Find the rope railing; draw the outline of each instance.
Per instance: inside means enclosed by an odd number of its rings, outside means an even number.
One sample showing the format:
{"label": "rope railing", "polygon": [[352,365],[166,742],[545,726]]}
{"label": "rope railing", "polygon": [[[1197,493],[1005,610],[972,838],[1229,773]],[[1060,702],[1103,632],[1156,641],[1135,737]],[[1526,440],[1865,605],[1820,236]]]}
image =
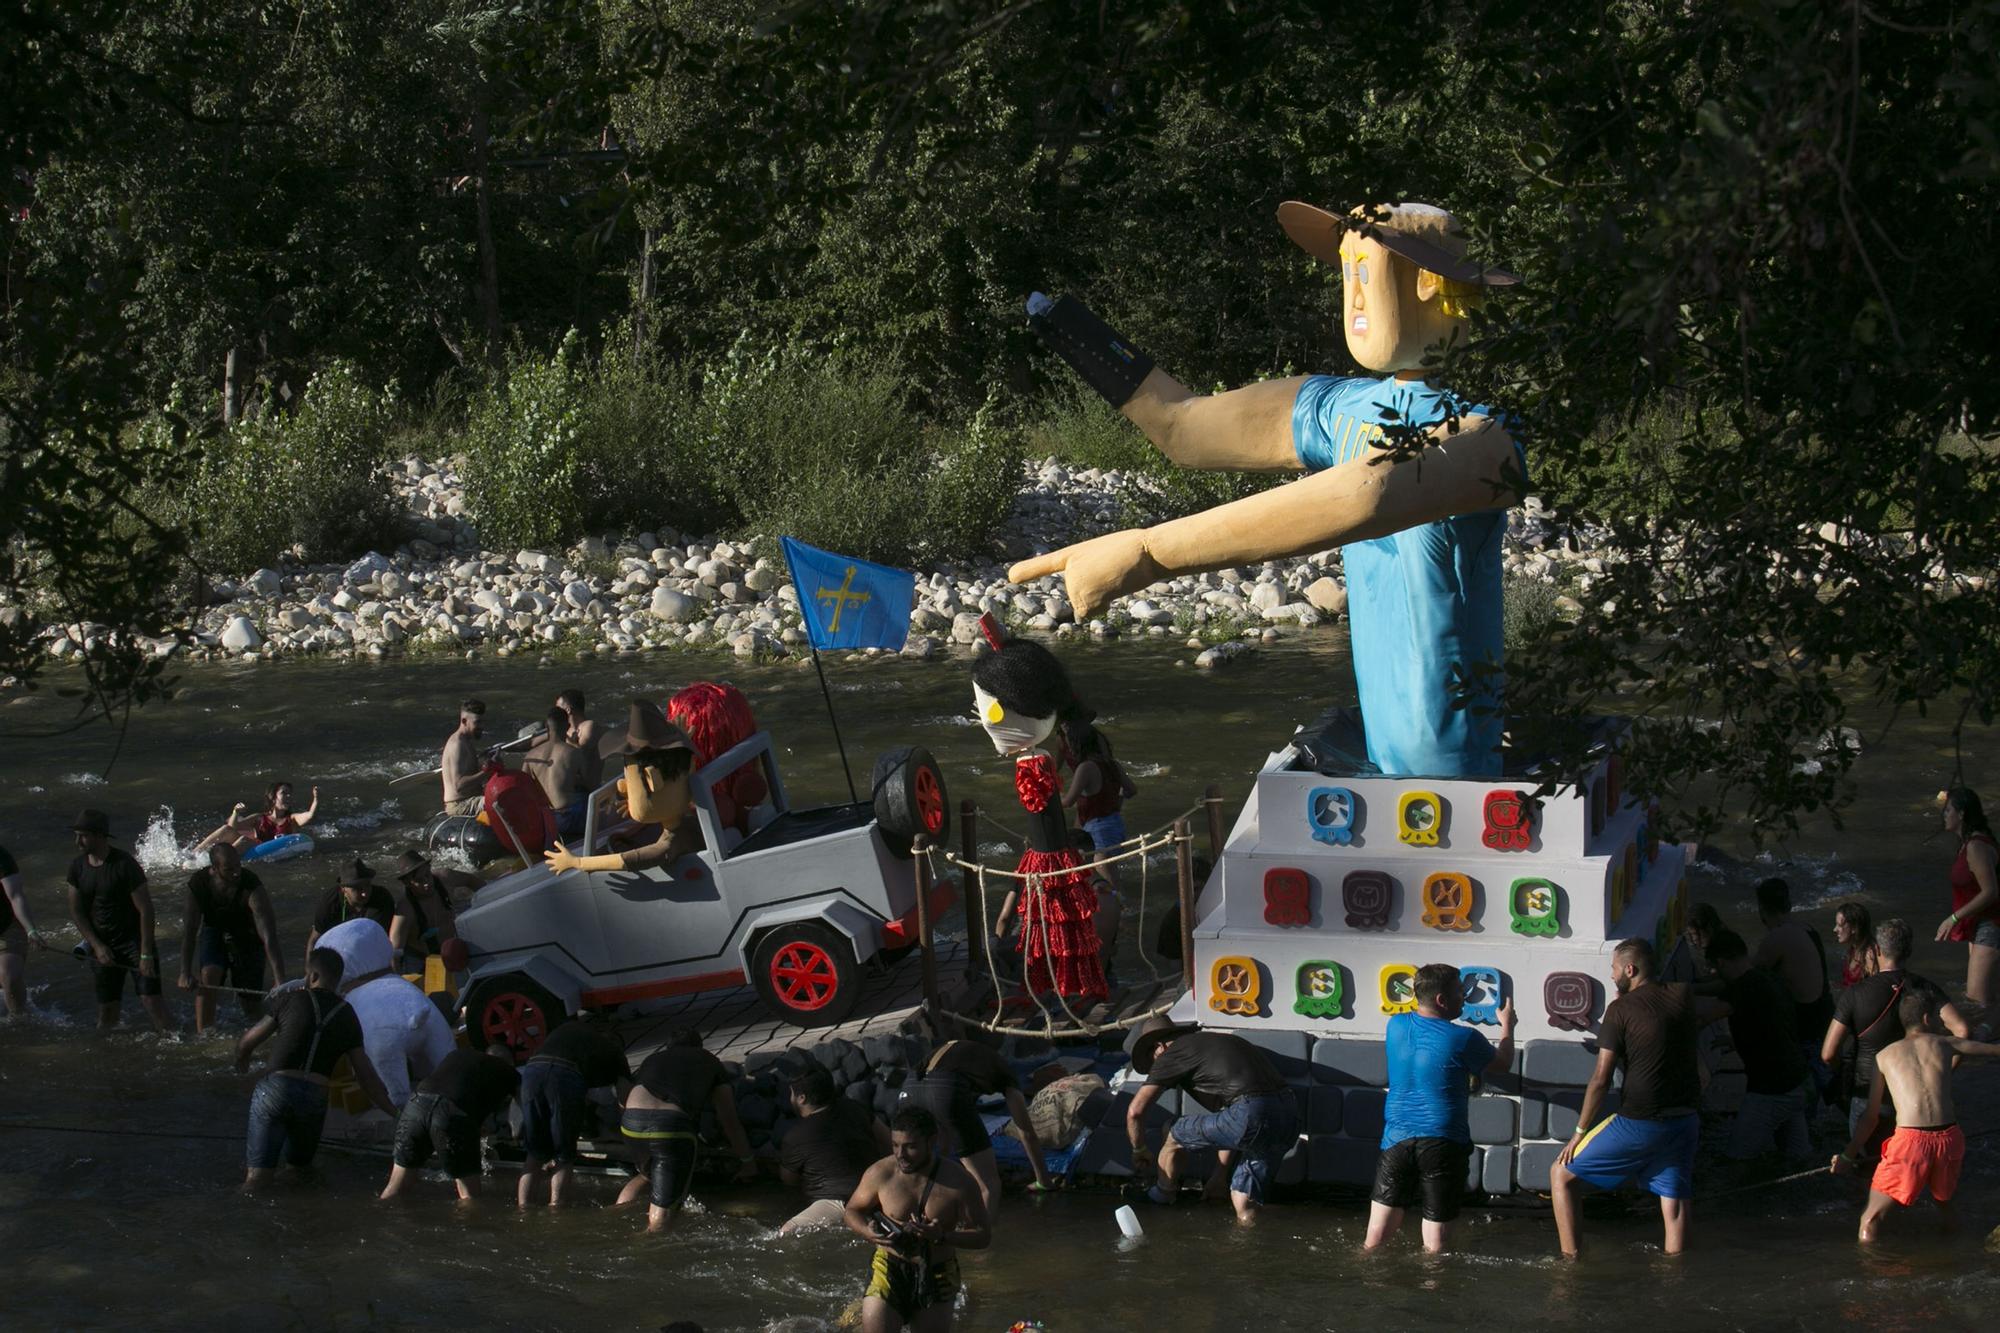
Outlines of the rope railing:
{"label": "rope railing", "polygon": [[[1035,1033],[1051,1040],[1092,1039],[1107,1031],[1127,1030],[1170,1010],[1178,996],[1134,1014],[1098,1023],[1077,1014],[1067,997],[1056,986],[1036,987],[1032,976],[1023,975],[1021,987],[1041,1020],[1039,1025],[1006,1023],[1012,983],[1002,981],[995,956],[995,932],[987,890],[989,876],[1014,882],[1010,892],[1025,895],[1018,905],[1023,939],[1039,942],[1041,959],[1050,958],[1050,930],[1043,888],[1047,873],[1011,871],[988,866],[978,859],[970,830],[965,845],[973,859],[942,846],[927,848],[929,857],[964,874],[981,936],[978,956],[994,995],[991,1020],[967,1014],[940,1014],[963,1027],[999,1034]],[[1076,874],[1110,868],[1137,860],[1140,875],[1136,952],[1153,986],[1187,976],[1162,970],[1161,961],[1147,945],[1146,915],[1150,902],[1152,861],[1157,854],[1170,851],[1184,865],[1193,840],[1191,829],[1194,816],[1211,810],[1217,798],[1213,791],[1158,827],[1127,838],[1075,868]],[[968,820],[979,819],[1005,839],[1026,847],[1026,837],[968,800],[961,809]],[[1043,991],[1054,991],[1054,1008],[1047,1001]],[[1067,1025],[1058,1027],[1058,1012]]]}

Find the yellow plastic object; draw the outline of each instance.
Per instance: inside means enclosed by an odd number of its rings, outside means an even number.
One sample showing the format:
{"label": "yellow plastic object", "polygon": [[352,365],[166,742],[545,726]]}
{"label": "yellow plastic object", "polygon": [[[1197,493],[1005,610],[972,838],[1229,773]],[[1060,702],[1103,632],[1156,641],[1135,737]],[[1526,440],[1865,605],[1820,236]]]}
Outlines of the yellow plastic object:
{"label": "yellow plastic object", "polygon": [[1416,966],[1409,964],[1396,963],[1383,966],[1379,979],[1380,1004],[1383,1014],[1390,1015],[1415,1011],[1417,1005],[1415,989]]}
{"label": "yellow plastic object", "polygon": [[445,968],[442,958],[434,953],[425,958],[423,970],[420,974],[402,974],[404,979],[419,988],[428,996],[442,996],[455,1001],[458,994],[458,987],[450,972]]}
{"label": "yellow plastic object", "polygon": [[329,1080],[328,1105],[330,1109],[339,1109],[350,1115],[360,1115],[366,1113],[373,1105],[353,1073],[346,1055],[336,1062]]}
{"label": "yellow plastic object", "polygon": [[1430,875],[1424,882],[1422,894],[1422,923],[1434,929],[1463,932],[1471,929],[1475,903],[1475,890],[1469,878],[1461,874],[1444,872]]}
{"label": "yellow plastic object", "polygon": [[1437,846],[1442,831],[1444,820],[1444,807],[1441,799],[1435,792],[1418,790],[1403,793],[1399,798],[1397,808],[1398,837],[1404,844],[1421,846]]}
{"label": "yellow plastic object", "polygon": [[1256,1016],[1261,1011],[1261,977],[1259,965],[1253,959],[1242,956],[1225,956],[1216,959],[1211,969],[1211,1007],[1219,1012],[1243,1016]]}

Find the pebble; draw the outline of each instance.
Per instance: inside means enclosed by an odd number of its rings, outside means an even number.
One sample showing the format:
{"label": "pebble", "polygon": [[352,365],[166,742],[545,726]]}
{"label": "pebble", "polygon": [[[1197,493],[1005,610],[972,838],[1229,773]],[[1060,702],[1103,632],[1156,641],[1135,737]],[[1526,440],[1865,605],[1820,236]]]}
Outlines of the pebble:
{"label": "pebble", "polygon": [[[347,564],[309,565],[287,562],[213,585],[213,604],[197,616],[183,650],[194,656],[286,655],[329,652],[378,658],[422,646],[513,657],[541,646],[566,653],[578,639],[624,653],[681,646],[722,647],[746,657],[804,656],[798,592],[761,537],[722,539],[664,531],[585,539],[570,551],[485,549],[467,512],[462,480],[450,464],[406,457],[391,478],[406,509],[411,541],[388,554],[373,551]],[[1262,643],[1342,619],[1348,602],[1338,550],[1166,580],[1101,610],[1080,626],[1058,575],[1015,588],[1005,581],[1010,562],[1120,528],[1131,498],[1155,485],[1146,477],[1043,460],[1025,462],[1021,487],[997,534],[993,558],[918,572],[910,635],[900,656],[920,660],[980,650],[979,614],[990,611],[1016,633],[1109,639],[1132,633],[1179,645],[1187,628],[1201,627],[1205,636],[1184,639],[1200,668],[1220,667]],[[1606,569],[1601,534],[1563,522],[1533,497],[1510,517],[1504,558],[1510,575],[1581,589]],[[619,566],[601,585],[578,575],[586,564]],[[51,630],[51,653],[75,653],[79,640]],[[1584,605],[1565,593],[1556,605],[1578,615]]]}

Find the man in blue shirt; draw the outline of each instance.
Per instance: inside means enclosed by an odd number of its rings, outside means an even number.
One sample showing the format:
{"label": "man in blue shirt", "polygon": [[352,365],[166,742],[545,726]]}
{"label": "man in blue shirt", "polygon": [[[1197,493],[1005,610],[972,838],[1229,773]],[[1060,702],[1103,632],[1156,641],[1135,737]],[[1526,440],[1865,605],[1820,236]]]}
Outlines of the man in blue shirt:
{"label": "man in blue shirt", "polygon": [[1419,967],[1415,982],[1417,1011],[1390,1017],[1386,1038],[1389,1078],[1383,1137],[1364,1250],[1380,1249],[1400,1229],[1406,1209],[1421,1201],[1424,1250],[1442,1253],[1463,1199],[1472,1144],[1468,1120],[1469,1080],[1506,1071],[1512,1062],[1515,1013],[1510,999],[1499,1009],[1500,1039],[1497,1047],[1475,1028],[1455,1023],[1465,1004],[1459,971],[1444,963]]}
{"label": "man in blue shirt", "polygon": [[1389,776],[1484,777],[1502,773],[1497,666],[1502,655],[1501,544],[1506,514],[1527,484],[1518,426],[1497,411],[1463,402],[1427,380],[1426,358],[1466,334],[1470,307],[1516,276],[1469,261],[1463,231],[1447,211],[1417,202],[1364,207],[1342,217],[1302,203],[1286,202],[1277,219],[1296,244],[1343,271],[1342,330],[1349,354],[1366,374],[1278,378],[1210,396],[1192,392],[1070,298],[1030,300],[1031,321],[1049,343],[1177,464],[1198,469],[1306,472],[1302,480],[1148,528],[1111,533],[1020,562],[1008,571],[1016,583],[1060,572],[1077,618],[1087,618],[1117,597],[1174,576],[1285,558],[1338,546],[1342,549],[1357,683],[1369,760]]}

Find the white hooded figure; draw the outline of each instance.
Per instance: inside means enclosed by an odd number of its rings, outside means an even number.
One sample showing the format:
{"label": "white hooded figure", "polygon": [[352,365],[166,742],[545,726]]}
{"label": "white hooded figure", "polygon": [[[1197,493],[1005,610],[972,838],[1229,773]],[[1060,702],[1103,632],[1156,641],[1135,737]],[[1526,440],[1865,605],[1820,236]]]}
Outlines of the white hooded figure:
{"label": "white hooded figure", "polygon": [[393,953],[386,931],[372,919],[360,918],[342,923],[320,936],[316,947],[332,949],[341,955],[344,967],[341,991],[360,1021],[366,1054],[378,1073],[393,1103],[399,1108],[409,1099],[411,1087],[429,1074],[457,1044],[451,1027],[434,1003],[421,990],[393,972]]}

